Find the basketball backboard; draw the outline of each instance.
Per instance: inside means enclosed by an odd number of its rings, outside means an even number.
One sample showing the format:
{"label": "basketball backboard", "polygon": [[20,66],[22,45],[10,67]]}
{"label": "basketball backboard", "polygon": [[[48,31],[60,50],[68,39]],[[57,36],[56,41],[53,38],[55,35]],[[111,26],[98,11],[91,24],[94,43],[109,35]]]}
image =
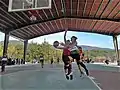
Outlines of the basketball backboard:
{"label": "basketball backboard", "polygon": [[51,0],[9,0],[9,4],[8,11],[10,12],[17,11],[21,11],[30,10],[33,9],[31,10],[42,9],[47,9],[51,8]]}

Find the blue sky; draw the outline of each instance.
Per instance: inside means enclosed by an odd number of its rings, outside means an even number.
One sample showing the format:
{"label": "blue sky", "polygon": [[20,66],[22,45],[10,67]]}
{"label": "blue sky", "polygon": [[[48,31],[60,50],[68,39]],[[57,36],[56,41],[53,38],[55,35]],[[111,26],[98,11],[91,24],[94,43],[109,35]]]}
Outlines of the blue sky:
{"label": "blue sky", "polygon": [[[85,45],[94,46],[106,48],[114,48],[113,44],[113,40],[111,36],[109,36],[98,34],[88,33],[80,32],[76,32],[68,31],[67,35],[67,39],[70,39],[71,35],[72,37],[73,35],[78,37],[78,44],[81,45]],[[33,42],[42,43],[44,40],[45,38],[46,40],[47,41],[51,44],[56,40],[63,42],[64,41],[63,34],[64,36],[64,32],[62,32],[60,33],[52,34],[43,36],[29,40],[29,42]],[[4,39],[4,34],[0,32],[0,41],[3,41]],[[10,37],[10,40],[18,40],[12,37]],[[118,41],[120,44],[120,36],[118,36]]]}

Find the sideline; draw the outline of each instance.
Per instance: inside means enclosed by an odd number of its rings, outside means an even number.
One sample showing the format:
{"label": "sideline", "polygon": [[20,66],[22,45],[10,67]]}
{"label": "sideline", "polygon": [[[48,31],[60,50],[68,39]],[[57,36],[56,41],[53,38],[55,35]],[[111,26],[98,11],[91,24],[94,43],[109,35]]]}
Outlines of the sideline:
{"label": "sideline", "polygon": [[99,90],[102,90],[92,78],[95,78],[93,77],[88,76],[88,77],[93,83]]}

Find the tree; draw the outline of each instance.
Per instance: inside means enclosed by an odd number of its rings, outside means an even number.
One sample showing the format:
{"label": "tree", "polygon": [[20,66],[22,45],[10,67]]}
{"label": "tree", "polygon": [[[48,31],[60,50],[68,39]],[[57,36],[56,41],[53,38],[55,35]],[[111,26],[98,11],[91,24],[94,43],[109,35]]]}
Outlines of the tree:
{"label": "tree", "polygon": [[3,54],[3,48],[1,44],[0,47],[0,58]]}

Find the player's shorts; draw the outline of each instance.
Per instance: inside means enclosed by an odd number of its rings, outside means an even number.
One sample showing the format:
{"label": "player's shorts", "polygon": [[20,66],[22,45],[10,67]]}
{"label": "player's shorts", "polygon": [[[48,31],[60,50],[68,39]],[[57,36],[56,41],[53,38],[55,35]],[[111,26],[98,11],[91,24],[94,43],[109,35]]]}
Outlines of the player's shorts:
{"label": "player's shorts", "polygon": [[1,65],[3,66],[7,64],[7,61],[1,61]]}
{"label": "player's shorts", "polygon": [[80,60],[80,55],[78,54],[72,54],[70,55],[74,60],[75,58],[78,63]]}
{"label": "player's shorts", "polygon": [[45,62],[43,61],[45,60],[40,60],[41,63]]}
{"label": "player's shorts", "polygon": [[65,65],[68,65],[70,61],[69,57],[67,56],[69,55],[62,55],[62,59]]}

